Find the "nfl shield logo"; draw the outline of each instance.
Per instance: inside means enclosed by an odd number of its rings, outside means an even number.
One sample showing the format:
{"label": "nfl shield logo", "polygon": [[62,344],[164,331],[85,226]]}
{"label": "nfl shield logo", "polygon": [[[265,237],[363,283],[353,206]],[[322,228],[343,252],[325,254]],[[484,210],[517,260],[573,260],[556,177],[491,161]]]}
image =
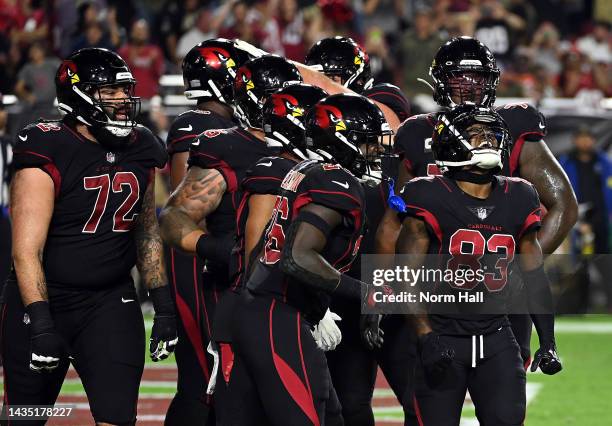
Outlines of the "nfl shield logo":
{"label": "nfl shield logo", "polygon": [[479,220],[483,221],[490,215],[494,208],[494,206],[480,206],[476,207],[468,207],[468,208],[473,214],[477,216]]}
{"label": "nfl shield logo", "polygon": [[481,220],[483,220],[487,218],[488,214],[487,209],[482,207],[478,207],[480,208],[477,208],[477,217]]}
{"label": "nfl shield logo", "polygon": [[115,162],[116,158],[115,159],[115,154],[111,152],[107,152],[106,157],[106,161],[111,164]]}

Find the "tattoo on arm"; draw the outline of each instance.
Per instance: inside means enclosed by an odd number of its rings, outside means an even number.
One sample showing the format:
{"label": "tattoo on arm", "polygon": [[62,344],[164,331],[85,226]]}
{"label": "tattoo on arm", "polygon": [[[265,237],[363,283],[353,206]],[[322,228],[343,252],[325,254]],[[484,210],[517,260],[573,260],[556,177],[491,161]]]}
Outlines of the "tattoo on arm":
{"label": "tattoo on arm", "polygon": [[141,211],[138,217],[134,234],[136,242],[137,256],[137,266],[147,289],[152,289],[167,285],[167,279],[163,257],[163,247],[156,215],[155,205],[154,184],[153,180],[146,190]]}
{"label": "tattoo on arm", "polygon": [[188,252],[195,252],[195,244],[201,232],[198,224],[217,209],[227,188],[227,184],[220,172],[214,169],[204,169],[193,167],[188,171],[183,180],[170,197],[160,216],[161,231],[164,241],[172,246]]}

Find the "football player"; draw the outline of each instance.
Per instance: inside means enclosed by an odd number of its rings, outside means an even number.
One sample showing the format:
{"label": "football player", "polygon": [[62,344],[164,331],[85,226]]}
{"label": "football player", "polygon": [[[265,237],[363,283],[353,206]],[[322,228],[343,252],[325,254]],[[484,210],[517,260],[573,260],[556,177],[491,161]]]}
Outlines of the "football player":
{"label": "football player", "polygon": [[[229,262],[236,232],[236,215],[241,194],[239,185],[249,167],[259,159],[273,153],[266,144],[261,122],[263,104],[270,94],[288,84],[301,82],[301,76],[296,68],[279,56],[268,55],[250,60],[238,69],[233,83],[234,107],[242,125],[224,129],[207,129],[192,142],[188,162],[189,168],[184,178],[169,199],[160,216],[163,240],[169,245],[189,253],[197,253],[206,263],[203,279],[205,299],[215,301],[218,305],[208,305],[207,336],[223,334],[226,323],[224,312],[230,312],[231,304],[220,299],[230,286]],[[207,231],[202,230],[198,225],[205,220]],[[209,341],[203,341],[204,348],[208,346]]]}
{"label": "football player", "polygon": [[365,226],[363,182],[371,178],[377,154],[382,150],[381,139],[390,138],[392,133],[379,108],[363,96],[341,94],[329,96],[317,103],[308,113],[306,119],[307,146],[327,161],[309,160],[298,164],[283,178],[270,222],[267,227],[254,264],[250,266],[246,284],[232,318],[232,335],[236,361],[232,373],[232,424],[246,425],[273,424],[310,425],[323,423],[331,386],[325,357],[313,338],[311,330],[326,314],[332,294],[351,298],[358,305],[362,291],[367,291],[368,285],[345,274],[359,249]]}
{"label": "football player", "polygon": [[[166,258],[179,319],[179,341],[175,353],[178,371],[177,392],[168,409],[165,421],[166,426],[193,424],[206,424],[209,408],[206,404],[205,392],[213,363],[205,351],[205,343],[211,339],[209,325],[216,300],[203,290],[202,278],[203,260],[195,256],[187,255],[166,246]],[[171,125],[166,142],[168,153],[170,157],[171,189],[175,189],[186,173],[190,146],[195,138],[206,130],[235,127],[232,108],[233,96],[233,83],[237,70],[250,56],[234,47],[233,41],[223,39],[210,39],[193,47],[184,58],[182,67],[186,98],[196,100],[196,108],[180,114]],[[214,425],[214,419],[211,414],[209,422]]]}
{"label": "football player", "polygon": [[[368,96],[382,111],[392,130],[396,131],[401,121],[398,117],[409,113],[409,103],[397,87],[390,85],[383,85],[380,90],[373,90]],[[296,61],[289,61],[297,67],[304,80],[304,82],[321,88],[330,94],[351,93],[359,93],[358,86],[349,87],[332,73],[328,76],[323,67],[317,64],[305,65]],[[349,56],[343,55],[344,64],[361,61],[362,67],[369,75],[369,59],[363,50],[356,45],[351,39],[345,39],[350,41],[350,54],[347,53],[347,46],[343,44],[330,46],[330,50],[339,48]],[[257,57],[268,53],[241,40],[235,40],[235,45],[254,57]],[[318,51],[324,53],[329,51],[327,48]],[[354,72],[361,67],[351,68]],[[357,46],[358,50],[353,49],[353,45]]]}
{"label": "football player", "polygon": [[[361,331],[358,326],[360,319],[360,307],[343,298],[334,298],[331,309],[344,319],[339,325],[343,335],[343,341],[335,351],[327,353],[331,375],[343,408],[343,415],[347,424],[358,426],[374,426],[374,418],[371,404],[377,370],[376,365],[380,366],[394,393],[404,408],[406,418],[410,416],[412,401],[408,389],[410,376],[406,374],[406,365],[414,363],[415,351],[407,342],[414,340],[409,323],[399,316],[387,316],[382,319],[380,327],[386,334],[381,347],[374,347],[367,342],[367,332],[378,332],[378,317],[366,316],[361,317]],[[410,115],[409,103],[399,88],[390,84],[373,85],[368,54],[350,38],[337,36],[323,39],[312,46],[306,57],[306,64],[320,71],[337,82],[354,91],[388,106],[401,123]],[[377,185],[365,187],[368,230],[361,245],[361,253],[374,253],[376,229],[385,211],[387,192],[387,183],[382,181]],[[396,177],[398,163],[388,156],[383,156],[381,164],[385,176]],[[361,276],[361,264],[359,256],[352,266],[349,274],[357,279]]]}
{"label": "football player", "polygon": [[[409,101],[398,87],[392,84],[386,83],[373,84],[374,80],[371,74],[369,57],[366,51],[351,38],[338,36],[323,39],[314,44],[307,53],[305,60],[305,64],[329,77],[334,81],[355,92],[389,108],[395,116],[394,118],[400,123],[410,116],[410,108]],[[389,122],[389,117],[385,116]]]}
{"label": "football player", "polygon": [[[276,156],[264,157],[251,166],[241,183],[242,195],[237,213],[237,246],[233,253],[232,284],[231,291],[223,298],[223,307],[227,314],[227,319],[217,316],[216,320],[230,322],[233,311],[230,303],[236,302],[244,283],[243,277],[250,263],[251,253],[258,251],[256,247],[271,216],[282,180],[292,167],[301,161],[307,160],[313,153],[306,148],[304,120],[307,111],[317,102],[327,95],[324,91],[314,86],[303,84],[292,84],[272,94],[266,101],[263,108],[263,125],[266,142]],[[225,387],[229,387],[232,367],[236,364],[231,345],[231,334],[227,328],[225,333],[218,333],[216,337],[219,348],[220,363],[222,375],[218,375],[215,390],[215,404],[219,418],[223,424],[226,417],[222,410],[231,408],[228,404]],[[341,338],[341,334],[333,319],[340,318],[328,311],[313,331],[318,347],[324,350],[333,350]],[[333,394],[331,403],[326,408],[326,424],[341,424],[341,409],[337,397]]]}
{"label": "football player", "polygon": [[[509,158],[503,165],[502,175],[522,177],[534,185],[546,210],[538,236],[544,254],[550,254],[558,247],[577,219],[577,201],[567,177],[543,140],[546,133],[546,120],[538,110],[527,104],[511,104],[499,107],[497,111],[507,123],[510,129]],[[435,55],[430,71],[433,80],[434,100],[443,108],[469,103],[492,107],[495,100],[495,92],[500,77],[493,53],[479,41],[469,37],[457,37],[446,42]],[[398,173],[398,187],[412,177],[429,176],[439,174],[431,149],[431,136],[436,119],[435,112],[411,117],[402,124],[395,138],[394,148],[403,160]],[[393,210],[388,208],[376,235],[378,253],[393,253],[400,225]],[[532,326],[528,315],[512,315],[511,320],[513,331],[519,343],[524,361],[528,366],[530,358],[530,339]],[[519,307],[518,311],[526,311]]]}
{"label": "football player", "polygon": [[[416,408],[419,424],[442,426],[458,425],[467,388],[474,403],[480,425],[521,425],[525,416],[525,371],[519,348],[505,314],[506,302],[504,298],[510,268],[516,254],[529,297],[528,304],[541,343],[531,370],[539,368],[546,374],[555,374],[562,368],[555,349],[553,305],[549,282],[543,267],[543,256],[537,237],[542,212],[535,187],[523,179],[499,176],[510,139],[509,131],[501,116],[491,109],[469,105],[462,105],[439,116],[433,133],[431,146],[436,164],[444,175],[412,179],[400,192],[405,204],[398,215],[402,225],[397,244],[397,253],[410,255],[441,254],[443,259],[433,261],[452,271],[466,266],[475,273],[486,271],[480,279],[431,283],[441,292],[472,294],[483,292],[489,303],[486,309],[459,307],[443,310],[431,307],[429,318],[434,333],[425,338],[440,342],[454,351],[446,370],[432,370],[422,361],[416,371]],[[429,292],[434,286],[421,287],[421,292]]]}
{"label": "football player", "polygon": [[[49,406],[55,403],[70,362],[77,371],[87,394],[93,417],[98,425],[135,425],[139,386],[144,366],[145,328],[130,271],[136,265],[153,301],[155,313],[150,345],[151,357],[156,361],[166,358],[176,345],[177,336],[174,306],[163,263],[162,246],[154,205],[155,168],[164,167],[167,157],[163,146],[149,130],[134,121],[139,111],[140,99],[133,96],[136,82],[124,60],[114,52],[98,48],[86,48],[73,53],[60,64],[55,80],[59,108],[65,115],[61,121],[33,123],[19,132],[14,154],[15,175],[11,190],[14,268],[3,293],[2,349],[5,389],[4,410],[13,405]],[[42,425],[46,420],[23,420],[23,425]]]}

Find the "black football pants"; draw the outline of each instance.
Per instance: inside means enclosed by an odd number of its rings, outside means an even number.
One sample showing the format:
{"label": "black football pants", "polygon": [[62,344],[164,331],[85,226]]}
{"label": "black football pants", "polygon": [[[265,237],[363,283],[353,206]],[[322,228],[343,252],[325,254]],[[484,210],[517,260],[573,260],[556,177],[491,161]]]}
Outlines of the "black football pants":
{"label": "black football pants", "polygon": [[[222,426],[286,426],[343,425],[338,403],[332,385],[324,353],[317,347],[311,332],[311,326],[294,307],[264,296],[253,296],[250,291],[244,289],[234,315],[232,331],[233,364],[228,391],[228,399],[231,403],[230,416]],[[222,361],[222,371],[226,371],[227,363]]]}
{"label": "black football pants", "polygon": [[[133,284],[92,292],[89,304],[71,310],[53,311],[53,301],[51,301],[52,313],[56,328],[66,343],[70,358],[64,357],[57,368],[51,372],[34,372],[29,369],[30,355],[30,333],[26,313],[21,300],[16,282],[9,282],[6,286],[1,314],[1,339],[4,375],[4,408],[19,405],[54,405],[71,362],[74,366],[83,384],[95,421],[119,425],[133,425],[136,419],[139,386],[144,367],[145,347],[145,334],[143,317]],[[17,422],[13,420],[0,423],[25,426],[45,425],[45,420]]]}
{"label": "black football pants", "polygon": [[[213,362],[206,349],[210,341],[215,307],[220,296],[212,277],[203,275],[203,262],[196,256],[186,255],[173,249],[166,248],[165,252],[168,274],[173,291],[178,319],[177,323],[179,340],[175,352],[178,373],[177,392],[170,405],[164,422],[165,426],[182,426],[187,425],[202,426],[215,424],[213,407],[207,399],[205,393],[210,377]],[[205,289],[202,283],[205,279],[211,281]]]}
{"label": "black football pants", "polygon": [[416,424],[413,400],[413,375],[416,358],[415,338],[405,317],[401,315],[390,315],[383,318],[380,325],[385,334],[383,347],[372,351],[364,345],[359,334],[359,309],[345,309],[340,308],[336,311],[343,319],[337,323],[341,330],[343,338],[339,346],[334,350],[326,353],[333,384],[341,404],[345,423],[350,426],[375,426],[372,408],[372,401],[378,365],[403,408],[406,425]]}
{"label": "black football pants", "polygon": [[442,383],[436,386],[429,384],[419,363],[415,372],[416,382],[416,413],[421,426],[458,426],[460,422],[461,412],[467,390],[469,390],[480,426],[500,426],[521,425],[525,419],[526,399],[526,375],[518,345],[509,326],[486,336],[443,336],[439,338],[455,350],[455,358]]}

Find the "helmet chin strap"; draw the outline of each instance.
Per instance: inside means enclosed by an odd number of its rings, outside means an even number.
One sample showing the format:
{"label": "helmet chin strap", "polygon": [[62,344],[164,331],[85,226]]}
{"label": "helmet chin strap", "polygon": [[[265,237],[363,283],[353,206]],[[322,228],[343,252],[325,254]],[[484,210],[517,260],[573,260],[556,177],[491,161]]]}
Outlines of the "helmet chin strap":
{"label": "helmet chin strap", "polygon": [[472,150],[472,163],[473,165],[486,170],[497,168],[502,168],[502,162],[501,157],[499,151],[492,149],[484,149],[480,150]]}

